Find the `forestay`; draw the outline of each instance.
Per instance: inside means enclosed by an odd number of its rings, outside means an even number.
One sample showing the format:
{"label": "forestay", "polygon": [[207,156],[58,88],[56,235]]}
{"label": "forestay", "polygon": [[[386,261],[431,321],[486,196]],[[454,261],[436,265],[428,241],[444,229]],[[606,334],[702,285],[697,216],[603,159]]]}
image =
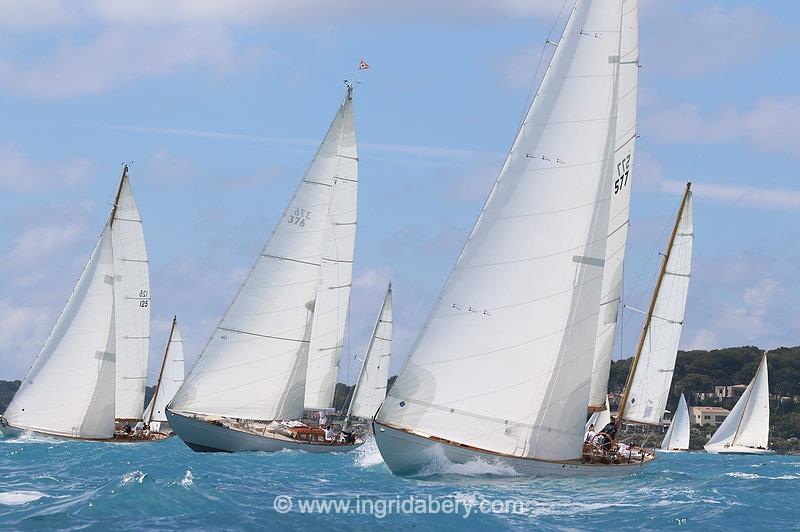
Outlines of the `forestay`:
{"label": "forestay", "polygon": [[166,422],[165,408],[177,392],[184,380],[185,375],[183,341],[177,323],[174,323],[165,353],[162,370],[153,397],[143,413],[143,419],[147,421]]}
{"label": "forestay", "polygon": [[661,449],[684,450],[689,450],[690,428],[690,419],[687,404],[684,396],[682,393],[678,405],[667,432],[661,444]]}
{"label": "forestay", "polygon": [[392,329],[392,292],[390,283],[385,296],[370,341],[349,409],[348,416],[370,419],[374,416],[386,396],[391,351]]}
{"label": "forestay", "polygon": [[351,119],[351,99],[349,90],[309,168],[256,262],[170,406],[174,410],[249,419],[289,419],[302,417],[305,391],[305,379],[312,322],[324,237],[329,224],[328,216],[335,174],[342,164],[349,164],[349,154],[340,156],[346,122]]}
{"label": "forestay", "polygon": [[693,240],[693,215],[691,191],[687,190],[685,200],[664,272],[664,276],[657,294],[650,325],[646,331],[641,354],[634,373],[624,411],[625,421],[652,424],[660,424],[665,409],[672,380],[684,316],[690,278]]}
{"label": "forestay", "polygon": [[621,2],[577,2],[544,79],[481,214],[406,363],[377,416],[379,422],[503,454],[554,460],[580,458],[597,328],[614,161],[621,13]]}
{"label": "forestay", "polygon": [[102,439],[112,437],[114,431],[115,337],[113,329],[113,266],[111,236],[107,225],[65,307],[14,398],[4,414],[10,425],[50,434],[75,438]]}
{"label": "forestay", "polygon": [[333,400],[347,321],[356,235],[358,159],[352,106],[348,108],[343,120],[339,154],[334,172],[334,186],[326,232],[310,342],[305,394],[305,409],[329,408],[333,406]]}
{"label": "forestay", "polygon": [[128,177],[128,167],[125,166],[111,217],[111,236],[114,260],[114,313],[116,337],[116,389],[115,418],[120,419],[139,419],[144,405],[149,349],[150,323],[150,306],[149,266],[141,218],[133,196]]}
{"label": "forestay", "polygon": [[601,303],[590,391],[589,408],[601,408],[605,402],[623,287],[623,266],[628,230],[635,147],[637,131],[636,127],[639,59],[638,26],[638,0],[626,0],[622,7],[623,12],[621,28],[619,82],[615,137],[614,169],[612,173],[614,191],[611,198]]}

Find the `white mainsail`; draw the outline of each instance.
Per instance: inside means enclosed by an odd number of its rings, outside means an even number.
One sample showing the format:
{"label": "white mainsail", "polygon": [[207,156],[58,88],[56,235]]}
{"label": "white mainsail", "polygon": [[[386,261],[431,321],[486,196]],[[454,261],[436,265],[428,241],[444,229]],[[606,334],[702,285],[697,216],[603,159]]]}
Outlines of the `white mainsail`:
{"label": "white mainsail", "polygon": [[392,291],[390,283],[387,289],[370,341],[360,374],[356,384],[347,417],[352,416],[371,420],[386,397],[391,351],[392,329]]}
{"label": "white mainsail", "polygon": [[631,381],[624,412],[625,420],[636,423],[657,424],[661,422],[666,405],[673,375],[684,316],[691,271],[692,247],[694,238],[692,201],[691,190],[687,187],[675,234],[668,251],[669,255],[660,286],[656,287],[657,292],[651,318],[645,333],[640,357]]}
{"label": "white mainsail", "polygon": [[503,454],[552,460],[580,458],[599,313],[609,209],[613,182],[622,0],[605,2],[577,1],[539,90],[481,214],[397,380],[378,413],[377,420],[388,425]]}
{"label": "white mainsail", "polygon": [[115,371],[114,296],[113,292],[114,276],[110,227],[107,225],[63,311],[4,415],[12,426],[60,436],[90,439],[112,438],[114,431]]}
{"label": "white mainsail", "polygon": [[690,428],[690,421],[688,409],[684,394],[681,395],[678,405],[667,432],[661,444],[661,449],[670,450],[689,450]]}
{"label": "white mainsail", "polygon": [[767,356],[765,352],[754,377],[728,416],[719,427],[706,444],[706,449],[720,449],[738,446],[742,447],[764,449],[768,448],[769,426],[769,393]]}
{"label": "white mainsail", "polygon": [[306,367],[324,239],[329,223],[328,216],[335,174],[342,166],[351,164],[350,151],[342,152],[342,145],[349,146],[353,139],[345,139],[346,124],[353,121],[351,89],[347,94],[310,166],[264,248],[197,361],[170,405],[172,410],[238,418],[267,420],[300,418],[303,413]]}
{"label": "white mainsail", "polygon": [[178,319],[174,318],[166,348],[159,376],[153,396],[144,411],[142,418],[149,423],[156,422],[162,423],[167,421],[165,414],[165,408],[177,392],[184,380],[185,375],[183,341],[177,323]]}
{"label": "white mainsail", "polygon": [[335,389],[347,322],[356,236],[358,160],[355,132],[355,124],[351,113],[343,122],[338,158],[336,164],[333,189],[321,263],[321,270],[317,292],[306,373],[305,409],[332,408]]}
{"label": "white mainsail", "polygon": [[628,231],[635,147],[637,132],[636,125],[638,90],[639,53],[638,20],[638,0],[629,0],[623,3],[620,45],[619,87],[617,97],[616,131],[613,179],[614,190],[611,198],[601,303],[589,398],[589,409],[601,408],[606,399],[607,389],[623,286],[623,267]]}
{"label": "white mainsail", "polygon": [[150,323],[150,306],[149,266],[141,218],[128,179],[128,165],[124,169],[111,218],[111,236],[114,260],[114,302],[116,345],[116,387],[115,418],[130,420],[139,419],[144,405],[144,397],[147,380],[147,367],[149,351]]}

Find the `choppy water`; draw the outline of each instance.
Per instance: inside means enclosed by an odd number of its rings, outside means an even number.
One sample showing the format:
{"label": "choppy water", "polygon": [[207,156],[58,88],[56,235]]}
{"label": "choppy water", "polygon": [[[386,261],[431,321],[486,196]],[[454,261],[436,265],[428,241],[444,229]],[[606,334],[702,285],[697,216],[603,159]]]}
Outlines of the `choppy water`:
{"label": "choppy water", "polygon": [[[265,528],[337,530],[337,526],[365,528],[374,527],[436,529],[470,528],[617,529],[741,529],[764,530],[797,526],[800,521],[800,457],[778,456],[762,457],[716,456],[699,453],[663,453],[643,474],[622,480],[532,479],[516,477],[504,468],[482,462],[464,465],[436,464],[425,476],[401,479],[388,473],[373,442],[350,454],[316,455],[294,452],[270,454],[195,454],[176,438],[160,443],[114,445],[24,438],[0,441],[0,529],[261,529]],[[313,499],[351,501],[342,514],[300,513],[299,503]],[[291,496],[291,511],[282,514],[274,508],[277,495]],[[410,513],[423,505],[440,513]],[[447,504],[452,513],[442,513]]]}

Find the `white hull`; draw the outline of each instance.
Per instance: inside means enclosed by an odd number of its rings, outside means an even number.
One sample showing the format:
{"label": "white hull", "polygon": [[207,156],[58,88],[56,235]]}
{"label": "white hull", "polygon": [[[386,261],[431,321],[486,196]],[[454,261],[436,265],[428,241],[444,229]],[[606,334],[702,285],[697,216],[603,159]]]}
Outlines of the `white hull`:
{"label": "white hull", "polygon": [[577,461],[559,462],[520,458],[471,449],[433,440],[384,425],[373,421],[373,433],[380,452],[385,462],[392,472],[399,475],[414,474],[444,458],[455,464],[463,464],[474,461],[481,461],[508,467],[518,474],[528,476],[602,477],[618,477],[632,475],[642,471],[645,464],[651,461],[612,465],[592,464],[584,464]]}
{"label": "white hull", "polygon": [[174,412],[167,408],[166,415],[174,433],[178,436],[193,450],[197,452],[241,452],[254,451],[275,452],[287,449],[292,450],[301,450],[313,453],[348,452],[360,446],[364,442],[358,442],[353,445],[330,445],[301,442],[238,430]]}
{"label": "white hull", "polygon": [[774,450],[756,448],[741,446],[719,446],[707,445],[703,447],[708,454],[727,454],[750,455],[765,455],[776,454]]}

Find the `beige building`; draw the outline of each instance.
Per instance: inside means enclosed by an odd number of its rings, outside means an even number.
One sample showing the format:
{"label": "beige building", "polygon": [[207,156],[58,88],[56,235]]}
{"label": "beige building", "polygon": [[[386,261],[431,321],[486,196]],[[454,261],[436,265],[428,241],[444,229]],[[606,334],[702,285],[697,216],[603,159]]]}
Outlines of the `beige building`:
{"label": "beige building", "polygon": [[737,399],[743,394],[747,387],[747,384],[739,384],[741,385],[725,386],[715,386],[714,394],[718,399],[723,400],[730,398]]}
{"label": "beige building", "polygon": [[690,408],[690,416],[693,425],[713,425],[718,427],[731,412],[725,408],[709,406],[694,406]]}

